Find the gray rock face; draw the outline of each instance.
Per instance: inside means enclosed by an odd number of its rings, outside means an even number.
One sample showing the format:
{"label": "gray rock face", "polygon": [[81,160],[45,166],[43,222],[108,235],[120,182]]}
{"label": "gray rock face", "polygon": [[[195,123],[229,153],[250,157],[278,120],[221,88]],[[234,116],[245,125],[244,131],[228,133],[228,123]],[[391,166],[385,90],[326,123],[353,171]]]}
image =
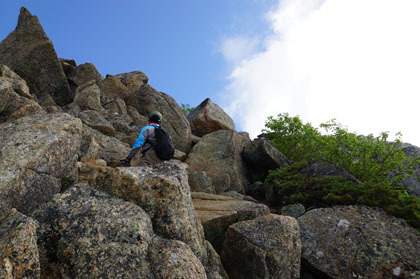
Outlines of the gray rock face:
{"label": "gray rock face", "polygon": [[201,137],[207,134],[220,130],[235,130],[234,122],[219,106],[215,104],[208,98],[195,109],[188,115],[188,121],[190,122],[192,133],[197,136]]}
{"label": "gray rock face", "polygon": [[75,102],[80,108],[82,110],[94,110],[99,112],[103,112],[106,110],[102,107],[100,99],[101,93],[99,88],[95,82],[96,81],[92,80],[86,83],[85,83],[78,87],[76,91]]}
{"label": "gray rock face", "polygon": [[18,75],[5,65],[0,65],[0,83],[6,81],[10,82],[13,90],[15,92],[21,96],[30,99],[34,99],[34,98],[30,93],[29,87],[27,85],[26,81],[24,80]]}
{"label": "gray rock face", "polygon": [[99,112],[92,110],[85,110],[87,111],[82,111],[79,115],[79,117],[82,121],[83,123],[92,128],[97,130],[106,135],[111,136],[115,136],[115,130],[112,124],[103,117]]}
{"label": "gray rock face", "polygon": [[203,192],[208,193],[215,194],[215,190],[211,180],[206,174],[204,171],[199,171],[197,172],[189,173],[188,179],[191,190],[191,191],[196,192]]}
{"label": "gray rock face", "polygon": [[175,148],[187,153],[191,150],[191,131],[189,123],[181,108],[172,97],[164,93],[156,91],[154,88],[147,84],[142,86],[126,100],[126,103],[136,108],[141,115],[148,116],[153,111],[158,111],[163,115],[162,124],[162,128],[170,134],[174,142]]}
{"label": "gray rock face", "polygon": [[114,76],[117,78],[129,89],[131,93],[133,93],[138,90],[141,86],[148,83],[148,79],[147,75],[142,72],[138,71],[134,71],[132,72],[119,74]]}
{"label": "gray rock face", "polygon": [[[21,115],[25,113],[16,113],[19,109],[24,110],[29,113],[29,111],[36,111],[35,107],[37,107],[39,111],[43,111],[39,105],[34,101],[34,97],[30,94],[29,89],[25,81],[5,65],[0,65],[0,121],[4,122],[10,119],[15,119],[19,118],[17,114]],[[33,109],[21,109],[24,103],[27,107],[29,103]],[[11,93],[13,95],[10,97]],[[22,106],[18,105],[22,104]],[[1,111],[6,110],[3,112]]]}
{"label": "gray rock face", "polygon": [[[414,173],[413,175],[402,180],[403,185],[408,189],[410,194],[414,195],[420,198],[420,164],[416,164],[414,167]],[[404,144],[402,149],[406,156],[410,158],[414,158],[418,156],[420,156],[420,148],[416,146],[409,144]]]}
{"label": "gray rock face", "polygon": [[296,218],[297,218],[303,215],[304,214],[306,209],[305,208],[302,204],[290,204],[292,205],[288,205],[281,208],[281,214],[286,216],[290,216]]}
{"label": "gray rock face", "polygon": [[185,242],[202,262],[206,262],[206,255],[203,242],[205,238],[200,233],[196,223],[197,219],[191,198],[187,175],[186,167],[183,163],[173,160],[150,167],[134,167],[113,169],[109,168],[98,174],[92,185],[102,190],[130,201],[142,207],[150,216],[156,233],[168,239],[176,239]]}
{"label": "gray rock face", "polygon": [[39,256],[37,244],[37,237],[36,233],[37,223],[32,219],[14,210],[13,210],[9,216],[1,221],[0,222],[0,278],[40,278],[40,269]]}
{"label": "gray rock face", "polygon": [[295,218],[270,214],[256,219],[237,223],[229,227],[228,231],[226,232],[222,255],[222,261],[231,279],[272,278],[300,278],[300,269],[301,247],[299,225]]}
{"label": "gray rock face", "polygon": [[12,90],[12,85],[7,81],[1,78],[0,79],[0,113],[1,113],[6,105],[7,102],[10,94]]}
{"label": "gray rock face", "polygon": [[244,148],[242,138],[236,131],[224,130],[219,130],[203,137],[193,148],[185,161],[189,166],[189,173],[204,171],[211,179],[217,194],[226,191],[235,191],[243,193],[249,182],[248,183],[246,168],[242,160],[241,155]]}
{"label": "gray rock face", "polygon": [[80,86],[90,81],[95,80],[95,83],[98,84],[104,79],[103,77],[92,63],[85,63],[73,68],[72,69],[67,75],[67,78],[71,80],[78,86]]}
{"label": "gray rock face", "polygon": [[40,224],[38,231],[42,274],[43,278],[153,278],[148,256],[149,244],[154,236],[150,218],[141,208],[133,204],[100,192],[84,184],[78,184],[58,196],[35,212],[34,217]]}
{"label": "gray rock face", "polygon": [[0,207],[9,208],[15,207],[21,212],[26,214],[32,211],[40,204],[47,201],[56,193],[60,191],[61,184],[76,180],[77,170],[76,164],[77,158],[77,151],[80,147],[82,128],[81,121],[66,114],[40,114],[29,117],[24,117],[14,121],[0,124]]}
{"label": "gray rock face", "polygon": [[38,114],[45,114],[46,112],[35,100],[26,98],[18,94],[13,91],[9,91],[8,97],[3,109],[0,113],[0,123],[11,121],[18,119],[25,116],[30,116]]}
{"label": "gray rock face", "polygon": [[280,152],[266,139],[255,139],[252,143],[252,147],[244,151],[242,155],[244,160],[253,176],[259,175],[260,176],[265,177],[268,175],[268,171],[289,165],[290,161]]}
{"label": "gray rock face", "polygon": [[409,274],[415,273],[420,274],[420,234],[402,220],[388,215],[382,210],[359,206],[339,206],[339,207],[315,209],[307,212],[298,219],[301,228],[302,252],[302,258],[309,263],[310,267],[322,272],[332,278],[393,278],[392,269],[402,271],[407,277],[400,276],[395,278],[410,278]]}
{"label": "gray rock face", "polygon": [[152,268],[156,279],[175,279],[184,278],[207,279],[206,273],[205,269],[199,260],[185,243],[175,240],[168,240],[156,237],[153,241],[149,253],[152,264]]}
{"label": "gray rock face", "polygon": [[248,201],[237,200],[233,198],[225,196],[193,192],[192,195],[193,201],[197,216],[200,220],[203,226],[206,239],[211,242],[214,248],[220,253],[222,249],[225,232],[229,226],[237,222],[256,218],[271,213],[267,206]]}
{"label": "gray rock face", "polygon": [[205,240],[205,245],[207,250],[208,260],[208,264],[206,267],[207,278],[210,279],[229,279],[229,278],[223,266],[219,255],[213,247],[209,241]]}
{"label": "gray rock face", "polygon": [[74,97],[71,92],[70,88],[60,62],[58,59],[52,43],[45,33],[37,17],[32,15],[28,10],[22,7],[20,13],[16,29],[5,38],[0,44],[0,64],[4,64],[8,66],[21,77],[26,81],[30,89],[31,93],[40,98],[45,96],[50,95],[58,105],[64,105],[72,102]]}
{"label": "gray rock face", "polygon": [[101,96],[107,98],[103,100],[105,101],[103,102],[109,102],[118,98],[124,99],[128,97],[131,93],[125,85],[116,77],[111,75],[107,75],[105,79],[98,83],[98,85],[101,90]]}
{"label": "gray rock face", "polygon": [[87,126],[88,125],[83,125],[83,131],[82,142],[78,154],[80,161],[85,162],[92,160],[101,159],[105,160],[109,166],[115,167],[120,165],[120,160],[125,159],[131,149],[128,145],[113,137],[107,136],[100,132]]}
{"label": "gray rock face", "polygon": [[148,123],[148,117],[139,114],[139,113],[137,109],[130,105],[127,106],[127,111],[129,115],[133,120],[135,125],[139,127],[143,127],[147,125]]}

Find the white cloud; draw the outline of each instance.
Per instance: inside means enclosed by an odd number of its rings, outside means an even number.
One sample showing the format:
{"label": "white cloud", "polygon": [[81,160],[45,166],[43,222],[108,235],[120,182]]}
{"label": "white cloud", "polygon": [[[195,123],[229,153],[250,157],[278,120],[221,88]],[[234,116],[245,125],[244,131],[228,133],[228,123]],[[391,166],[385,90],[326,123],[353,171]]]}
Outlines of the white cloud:
{"label": "white cloud", "polygon": [[255,51],[257,46],[258,40],[255,38],[241,37],[230,37],[223,40],[221,44],[220,51],[226,61],[230,64],[234,65],[239,63],[243,60],[251,56]]}
{"label": "white cloud", "polygon": [[[287,112],[292,115],[300,115],[305,122],[310,122],[316,125],[334,118],[354,131],[364,134],[390,131],[393,135],[400,130],[403,134],[403,140],[420,146],[420,129],[417,128],[420,112],[417,108],[420,97],[420,35],[420,0],[281,0],[275,10],[267,14],[272,33],[263,40],[264,50],[257,52],[253,49],[234,59],[225,58],[233,68],[224,92],[226,97],[224,107],[241,129],[249,132],[254,137],[261,132],[267,116]],[[233,54],[235,44],[229,50]]]}

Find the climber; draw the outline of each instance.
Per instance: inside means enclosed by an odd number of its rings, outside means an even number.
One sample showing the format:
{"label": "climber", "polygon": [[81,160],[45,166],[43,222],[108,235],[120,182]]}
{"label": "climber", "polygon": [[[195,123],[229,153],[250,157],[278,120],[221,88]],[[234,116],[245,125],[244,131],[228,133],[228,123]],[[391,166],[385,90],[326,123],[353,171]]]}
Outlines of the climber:
{"label": "climber", "polygon": [[129,166],[132,159],[137,153],[137,152],[141,150],[142,156],[139,162],[138,161],[138,166],[154,165],[162,162],[162,161],[171,159],[174,153],[174,145],[171,138],[160,126],[162,115],[157,110],[149,114],[149,124],[143,128],[142,128],[138,137],[126,159],[121,160],[121,166]]}

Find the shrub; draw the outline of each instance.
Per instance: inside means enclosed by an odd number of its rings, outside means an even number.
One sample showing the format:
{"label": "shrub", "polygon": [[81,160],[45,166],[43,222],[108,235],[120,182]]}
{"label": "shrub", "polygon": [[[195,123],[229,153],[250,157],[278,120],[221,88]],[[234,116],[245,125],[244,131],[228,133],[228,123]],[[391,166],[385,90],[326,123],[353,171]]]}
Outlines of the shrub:
{"label": "shrub", "polygon": [[279,114],[277,119],[269,117],[266,123],[266,129],[264,130],[275,147],[287,157],[293,161],[312,160],[317,160],[340,167],[348,171],[357,178],[363,182],[374,183],[386,182],[391,179],[393,183],[397,183],[406,176],[412,174],[414,165],[419,159],[411,159],[406,156],[401,148],[400,134],[397,134],[397,139],[392,142],[388,142],[388,133],[381,133],[378,137],[357,135],[354,133],[348,132],[346,128],[332,120],[326,123],[321,124],[319,129],[313,127],[310,123],[304,124],[298,116],[291,117],[286,113],[284,114]]}
{"label": "shrub", "polygon": [[391,180],[375,183],[364,182],[357,184],[340,176],[310,177],[302,173],[302,169],[308,166],[308,161],[302,161],[286,167],[271,171],[265,181],[267,184],[272,185],[274,194],[277,199],[276,205],[297,203],[301,203],[307,207],[333,206],[336,205],[363,205],[382,208],[388,213],[397,217],[405,219],[411,226],[420,230],[420,200],[417,198],[408,194],[406,190],[397,185],[390,183]]}

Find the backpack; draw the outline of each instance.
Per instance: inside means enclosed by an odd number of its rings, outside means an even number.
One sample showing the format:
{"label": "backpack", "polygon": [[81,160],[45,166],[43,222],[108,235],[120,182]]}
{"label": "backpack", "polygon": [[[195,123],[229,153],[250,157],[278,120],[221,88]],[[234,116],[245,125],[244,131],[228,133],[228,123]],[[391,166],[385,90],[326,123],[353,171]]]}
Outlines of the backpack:
{"label": "backpack", "polygon": [[170,160],[174,154],[175,150],[173,142],[169,135],[161,128],[159,127],[155,127],[155,134],[156,144],[153,146],[156,153],[158,157],[162,160]]}

